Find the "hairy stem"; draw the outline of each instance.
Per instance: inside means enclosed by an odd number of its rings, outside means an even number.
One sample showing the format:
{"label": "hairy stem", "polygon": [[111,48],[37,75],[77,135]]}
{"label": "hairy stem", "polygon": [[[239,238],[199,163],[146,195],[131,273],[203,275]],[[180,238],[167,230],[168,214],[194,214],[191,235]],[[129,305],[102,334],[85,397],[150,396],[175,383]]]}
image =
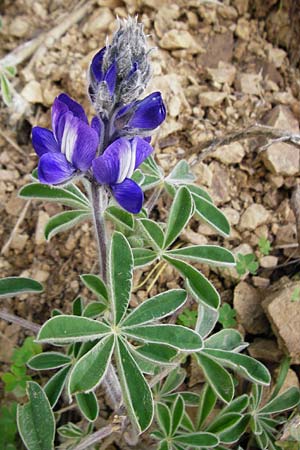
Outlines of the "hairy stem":
{"label": "hairy stem", "polygon": [[119,428],[115,429],[113,425],[109,425],[107,426],[102,428],[98,431],[89,436],[73,449],[74,450],[85,450],[91,446],[97,443],[101,440],[108,436],[115,431],[119,430],[117,429]]}
{"label": "hairy stem", "polygon": [[[95,231],[99,256],[100,274],[103,281],[107,284],[107,241],[104,214],[107,202],[107,194],[103,187],[99,187],[96,182],[92,182],[90,191],[90,195],[93,209],[93,214]],[[109,364],[106,375],[103,380],[103,384],[112,406],[115,412],[119,411],[122,401],[121,387],[113,365]]]}
{"label": "hairy stem", "polygon": [[19,317],[13,314],[9,313],[4,309],[0,311],[0,319],[16,324],[35,333],[39,332],[40,327],[39,325],[22,318]]}

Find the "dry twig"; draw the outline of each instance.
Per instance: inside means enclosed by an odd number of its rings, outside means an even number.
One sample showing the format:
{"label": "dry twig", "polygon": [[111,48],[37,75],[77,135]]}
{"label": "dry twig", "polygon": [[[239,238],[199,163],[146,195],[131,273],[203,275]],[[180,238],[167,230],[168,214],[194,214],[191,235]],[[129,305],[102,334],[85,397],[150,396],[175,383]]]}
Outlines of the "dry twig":
{"label": "dry twig", "polygon": [[19,317],[13,314],[9,313],[4,309],[0,311],[0,319],[16,324],[22,327],[31,331],[36,334],[39,331],[40,327],[39,325],[25,319]]}
{"label": "dry twig", "polygon": [[28,200],[25,205],[13,229],[8,240],[4,245],[1,250],[1,253],[5,255],[9,249],[10,246],[13,239],[13,238],[17,232],[26,215],[26,214],[31,202],[31,200]]}

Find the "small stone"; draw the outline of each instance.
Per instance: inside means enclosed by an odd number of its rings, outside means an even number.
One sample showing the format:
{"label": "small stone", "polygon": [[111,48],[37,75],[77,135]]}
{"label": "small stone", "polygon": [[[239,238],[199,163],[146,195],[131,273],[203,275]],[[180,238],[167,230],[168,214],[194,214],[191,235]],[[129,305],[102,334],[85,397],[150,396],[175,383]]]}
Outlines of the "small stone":
{"label": "small stone", "polygon": [[192,358],[190,366],[190,375],[188,383],[189,388],[190,387],[192,387],[200,383],[206,382],[205,381],[205,379],[204,374],[201,368],[198,363],[197,363],[195,358]]}
{"label": "small stone", "polygon": [[19,172],[16,170],[12,170],[0,169],[0,180],[3,181],[11,181],[19,178],[20,176]]}
{"label": "small stone", "polygon": [[278,262],[278,258],[275,256],[269,255],[267,256],[263,256],[260,260],[260,266],[267,269],[271,268],[275,268],[276,267]]}
{"label": "small stone", "polygon": [[49,278],[50,274],[48,271],[40,269],[39,269],[34,272],[34,279],[39,282],[42,283],[46,281]]}
{"label": "small stone", "polygon": [[178,30],[174,29],[165,33],[163,37],[160,41],[160,47],[169,50],[183,49],[187,49],[191,53],[197,53],[202,50],[195,40],[193,36],[187,31],[183,30]]}
{"label": "small stone", "polygon": [[5,205],[5,210],[7,213],[8,214],[14,216],[19,216],[19,215],[21,211],[24,207],[24,199],[22,199],[16,196],[17,195],[12,195],[12,196],[7,202]]}
{"label": "small stone", "polygon": [[278,347],[275,341],[270,339],[259,338],[255,338],[253,342],[249,345],[248,350],[250,356],[256,359],[262,360],[270,362],[279,362],[283,355],[282,351]]}
{"label": "small stone", "polygon": [[254,230],[259,226],[267,222],[268,221],[270,216],[268,211],[265,209],[263,205],[254,203],[246,209],[241,218],[240,224],[240,228],[243,229]]}
{"label": "small stone", "polygon": [[199,100],[202,107],[213,107],[221,105],[221,104],[227,96],[227,94],[223,92],[220,92],[211,91],[207,92],[203,92],[199,94]]}
{"label": "small stone", "polygon": [[297,120],[291,111],[288,106],[282,105],[277,105],[266,115],[264,116],[263,123],[270,126],[275,127],[273,128],[284,130],[293,133],[299,133],[299,125]]}
{"label": "small stone", "polygon": [[90,19],[85,25],[83,28],[83,32],[87,37],[91,36],[95,36],[95,34],[103,32],[105,32],[109,27],[115,20],[114,16],[109,8],[101,8],[95,11],[95,12]]}
{"label": "small stone", "polygon": [[224,207],[226,208],[222,208],[222,211],[228,220],[231,225],[233,226],[238,224],[240,220],[240,216],[239,212],[234,209],[230,207]]}
{"label": "small stone", "polygon": [[232,85],[235,79],[236,73],[236,67],[231,64],[226,62],[220,61],[217,68],[207,68],[207,71],[211,77],[214,82],[227,84],[230,86]]}
{"label": "small stone", "polygon": [[261,305],[262,300],[259,291],[252,286],[242,280],[236,287],[234,291],[234,295],[233,304],[234,308],[237,312],[238,321],[239,321],[248,333],[255,334],[260,334],[266,332],[268,327],[268,323]]}
{"label": "small stone", "polygon": [[40,210],[38,216],[35,233],[35,242],[37,245],[41,245],[45,243],[46,241],[44,234],[45,227],[49,219],[49,215],[45,212],[46,211]]}
{"label": "small stone", "polygon": [[253,276],[252,279],[253,285],[258,288],[261,289],[266,289],[270,284],[270,280],[267,278],[257,276]]}
{"label": "small stone", "polygon": [[282,245],[296,243],[296,239],[297,235],[296,230],[296,225],[293,223],[289,223],[286,225],[280,226],[276,234],[276,245]]}
{"label": "small stone", "polygon": [[212,179],[213,175],[208,165],[202,162],[198,163],[197,163],[194,168],[194,171],[198,178],[201,185],[206,185],[204,186],[210,187],[212,183]]}
{"label": "small stone", "polygon": [[209,191],[217,205],[221,205],[228,202],[230,199],[230,186],[231,184],[230,179],[229,172],[228,168],[221,165],[218,162],[214,161],[208,166],[211,170],[213,175],[212,179],[212,183]]}
{"label": "small stone", "polygon": [[228,145],[225,145],[218,148],[212,155],[212,157],[218,160],[227,165],[233,164],[237,164],[241,162],[245,155],[245,151],[243,146],[238,142],[235,142]]}
{"label": "small stone", "polygon": [[[299,390],[299,380],[297,375],[295,371],[289,368],[283,384],[278,394],[278,395],[282,394],[288,389],[292,387],[297,387]],[[279,369],[276,370],[277,374],[277,378],[279,374]]]}
{"label": "small stone", "polygon": [[271,46],[268,51],[268,55],[270,62],[272,62],[275,66],[277,68],[281,68],[284,61],[287,55],[287,54],[283,49],[277,48]]}
{"label": "small stone", "polygon": [[261,94],[262,90],[261,84],[262,78],[262,77],[261,73],[257,74],[258,73],[238,73],[235,84],[236,89],[240,91],[245,94],[251,95],[255,95],[259,96]]}
{"label": "small stone", "polygon": [[30,28],[30,25],[26,17],[22,16],[18,16],[14,18],[9,27],[9,34],[16,37],[20,38],[25,36],[28,32]]}
{"label": "small stone", "polygon": [[19,251],[23,250],[29,237],[26,233],[15,233],[12,238],[10,246],[11,248]]}
{"label": "small stone", "polygon": [[185,230],[180,236],[181,240],[182,240],[191,244],[196,245],[206,245],[207,243],[208,242],[206,237],[202,234],[195,232],[192,230]]}
{"label": "small stone", "polygon": [[300,340],[300,301],[297,297],[297,292],[300,292],[300,282],[291,282],[282,280],[277,286],[277,290],[270,293],[263,302],[262,305],[270,321],[272,329],[278,340],[279,347],[291,356],[292,360],[292,364],[300,364],[300,348],[299,344]]}
{"label": "small stone", "polygon": [[244,18],[239,18],[235,32],[236,36],[246,41],[248,41],[250,38],[251,33],[250,28],[250,23]]}
{"label": "small stone", "polygon": [[23,89],[21,93],[22,96],[29,102],[34,104],[39,103],[43,103],[43,98],[41,86],[39,82],[35,80],[31,80]]}

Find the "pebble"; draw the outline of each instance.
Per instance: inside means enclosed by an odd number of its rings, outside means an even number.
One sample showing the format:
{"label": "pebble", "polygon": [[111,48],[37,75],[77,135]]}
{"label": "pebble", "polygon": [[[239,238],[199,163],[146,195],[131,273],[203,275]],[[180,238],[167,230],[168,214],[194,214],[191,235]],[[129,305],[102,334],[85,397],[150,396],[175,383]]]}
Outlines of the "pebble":
{"label": "pebble", "polygon": [[109,27],[115,20],[115,18],[110,9],[105,7],[103,8],[97,9],[88,22],[84,25],[83,29],[83,33],[88,37],[97,35],[98,33],[105,32]]}
{"label": "pebble", "polygon": [[253,203],[252,205],[248,207],[241,217],[240,226],[241,229],[255,230],[257,227],[265,223],[269,220],[270,216],[269,212],[265,209],[263,205]]}
{"label": "pebble", "polygon": [[194,38],[188,31],[182,30],[173,29],[165,33],[163,37],[160,41],[160,47],[169,50],[183,49],[187,49],[191,53],[199,53],[202,49],[196,42]]}
{"label": "pebble", "polygon": [[227,165],[233,164],[237,164],[241,162],[245,155],[245,151],[243,145],[238,142],[235,142],[228,145],[225,145],[217,148],[217,149],[212,155],[212,157],[218,160]]}
{"label": "pebble", "polygon": [[43,104],[43,98],[41,86],[39,82],[35,80],[30,80],[25,86],[21,92],[22,97],[26,99],[29,102],[34,104],[39,103]]}
{"label": "pebble", "polygon": [[236,89],[240,91],[244,94],[251,95],[255,95],[259,96],[261,94],[262,90],[261,84],[262,80],[262,76],[261,73],[238,73],[235,84]]}
{"label": "pebble", "polygon": [[278,262],[278,258],[276,256],[268,255],[269,256],[264,256],[261,258],[260,259],[260,266],[267,269],[276,267]]}
{"label": "pebble", "polygon": [[220,60],[217,68],[207,68],[207,72],[211,77],[214,82],[219,83],[227,84],[230,86],[232,85],[235,79],[236,73],[236,68],[232,64],[225,62],[221,61]]}
{"label": "pebble", "polygon": [[249,346],[247,349],[251,357],[261,360],[271,362],[279,362],[283,355],[282,351],[278,347],[278,346],[274,340],[262,338],[255,338],[253,342]]}
{"label": "pebble", "polygon": [[46,241],[44,234],[45,227],[49,219],[49,215],[44,211],[40,210],[38,214],[38,217],[36,225],[35,236],[35,242],[37,245],[41,245],[45,243]]}
{"label": "pebble", "polygon": [[221,105],[221,104],[227,96],[227,94],[223,92],[220,92],[211,91],[207,92],[203,92],[199,94],[199,100],[202,107],[213,107]]}
{"label": "pebble", "polygon": [[30,25],[26,17],[22,16],[19,15],[14,18],[9,27],[9,34],[18,38],[24,37],[28,32],[30,28]]}

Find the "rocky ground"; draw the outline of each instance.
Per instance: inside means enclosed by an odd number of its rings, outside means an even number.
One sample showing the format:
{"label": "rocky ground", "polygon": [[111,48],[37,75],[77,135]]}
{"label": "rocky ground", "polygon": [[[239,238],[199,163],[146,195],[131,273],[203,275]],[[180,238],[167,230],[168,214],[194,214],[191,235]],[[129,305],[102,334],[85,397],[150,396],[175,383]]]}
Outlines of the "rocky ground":
{"label": "rocky ground", "polygon": [[[222,2],[194,0],[105,0],[89,1],[5,0],[0,6],[2,20],[0,58],[27,41],[48,35],[37,44],[34,52],[17,66],[17,75],[13,80],[14,88],[21,96],[17,108],[9,109],[0,101],[0,215],[0,262],[1,276],[20,275],[31,276],[45,285],[45,293],[40,296],[25,296],[10,300],[2,300],[2,306],[20,316],[39,323],[48,318],[50,309],[59,308],[69,312],[71,300],[80,293],[87,294],[80,283],[79,274],[96,271],[96,252],[90,224],[86,223],[67,233],[63,233],[46,244],[42,231],[48,218],[62,209],[58,205],[47,203],[26,202],[17,197],[18,189],[29,181],[29,174],[38,162],[30,144],[30,132],[33,125],[50,126],[50,105],[58,93],[64,91],[79,100],[92,115],[86,96],[86,70],[91,57],[115,28],[115,18],[138,14],[155,49],[153,53],[153,78],[148,91],[161,90],[168,108],[168,119],[155,139],[157,160],[167,172],[179,160],[184,158],[191,162],[199,184],[207,188],[218,206],[225,212],[232,225],[230,239],[222,240],[207,226],[195,220],[181,238],[190,243],[221,243],[238,254],[254,253],[259,262],[258,273],[240,276],[235,270],[210,271],[206,266],[204,270],[220,291],[223,300],[236,309],[238,328],[250,343],[249,353],[275,369],[284,353],[293,358],[288,382],[298,385],[300,357],[300,304],[299,257],[297,229],[297,191],[300,163],[300,148],[288,142],[271,142],[264,131],[256,127],[250,139],[235,139],[225,145],[216,147],[204,157],[200,154],[208,140],[261,124],[292,134],[299,134],[300,106],[300,83],[299,70],[295,65],[299,59],[293,41],[293,27],[288,26],[288,8],[291,2],[268,1],[226,0]],[[22,342],[27,332],[17,326],[0,321],[0,360],[5,371],[14,347]],[[168,267],[150,293],[151,295],[165,287],[173,287],[181,283]],[[163,195],[154,212],[164,220],[170,199]],[[269,254],[263,256],[258,243],[263,236],[272,244]],[[189,368],[191,386],[197,385],[200,379],[196,367]],[[136,277],[137,286],[146,274],[139,270]],[[137,290],[136,298],[146,298],[146,290]],[[294,191],[294,202],[290,202]]]}

